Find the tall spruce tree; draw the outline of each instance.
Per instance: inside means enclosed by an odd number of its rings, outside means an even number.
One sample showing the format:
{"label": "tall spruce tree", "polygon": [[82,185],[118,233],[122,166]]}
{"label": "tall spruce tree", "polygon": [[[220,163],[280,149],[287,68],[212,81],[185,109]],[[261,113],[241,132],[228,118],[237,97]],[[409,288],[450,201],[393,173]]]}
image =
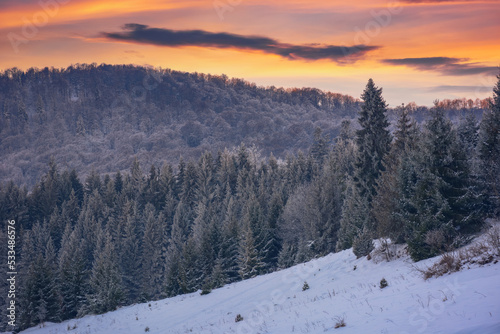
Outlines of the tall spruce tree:
{"label": "tall spruce tree", "polygon": [[480,127],[479,144],[479,155],[481,175],[483,178],[488,207],[487,209],[492,213],[496,215],[500,215],[500,75],[497,76],[498,81],[493,89],[493,100],[490,105],[490,111],[484,113]]}
{"label": "tall spruce tree", "polygon": [[163,214],[156,216],[154,206],[148,203],[145,208],[143,215],[143,220],[145,221],[144,234],[142,240],[142,257],[141,261],[142,265],[141,274],[141,299],[149,300],[159,298],[162,292],[162,283],[164,271],[163,244],[165,221]]}
{"label": "tall spruce tree", "polygon": [[453,244],[455,238],[458,234],[474,232],[480,225],[480,207],[471,175],[469,165],[463,150],[459,145],[456,132],[452,127],[451,121],[446,118],[442,109],[436,103],[431,120],[426,123],[422,145],[422,149],[416,157],[417,165],[417,180],[415,184],[415,190],[411,203],[415,210],[415,214],[410,217],[410,226],[411,235],[408,241],[410,253],[414,259],[418,260],[435,255],[445,250]]}
{"label": "tall spruce tree", "polygon": [[94,313],[99,314],[114,310],[124,301],[124,292],[115,246],[109,232],[100,232],[94,257],[95,257],[89,283],[90,287],[90,292],[86,297],[86,303],[85,308],[81,313]]}
{"label": "tall spruce tree", "polygon": [[85,252],[86,248],[85,241],[80,227],[72,228],[69,222],[66,227],[59,256],[59,265],[58,276],[60,284],[60,290],[62,301],[61,315],[63,319],[69,319],[74,318],[85,303],[85,297],[88,292],[88,283],[90,268]]}
{"label": "tall spruce tree", "polygon": [[362,95],[363,104],[358,119],[361,129],[356,131],[357,152],[353,180],[354,189],[348,192],[348,196],[354,196],[355,198],[346,197],[341,222],[341,229],[350,236],[340,238],[336,249],[344,249],[354,245],[357,257],[365,255],[372,250],[370,246],[375,224],[371,214],[371,202],[376,193],[376,182],[384,168],[383,161],[389,151],[392,138],[388,128],[389,124],[386,117],[387,107],[386,103],[382,96],[382,89],[375,86],[374,81],[370,78]]}
{"label": "tall spruce tree", "polygon": [[404,201],[405,196],[404,194],[407,183],[403,175],[407,170],[403,171],[403,161],[407,160],[412,151],[416,146],[418,131],[416,123],[410,118],[408,109],[402,109],[399,113],[396,129],[394,132],[395,138],[394,142],[389,153],[386,157],[384,164],[385,169],[377,181],[377,193],[372,203],[372,212],[375,219],[377,235],[380,237],[389,237],[394,242],[400,243],[404,241],[405,224],[400,215],[398,214]]}

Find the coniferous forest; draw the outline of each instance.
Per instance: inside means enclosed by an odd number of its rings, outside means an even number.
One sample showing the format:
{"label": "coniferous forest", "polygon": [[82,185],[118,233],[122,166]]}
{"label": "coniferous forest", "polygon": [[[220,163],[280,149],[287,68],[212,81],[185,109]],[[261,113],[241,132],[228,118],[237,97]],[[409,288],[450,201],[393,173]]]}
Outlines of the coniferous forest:
{"label": "coniferous forest", "polygon": [[[480,230],[485,218],[500,215],[500,75],[488,106],[484,107],[481,122],[473,112],[452,122],[447,109],[438,101],[422,121],[407,107],[389,110],[380,88],[370,79],[357,103],[355,120],[343,119],[334,135],[317,128],[313,131],[311,144],[303,150],[280,158],[246,145],[202,153],[199,158],[180,159],[179,163],[145,166],[135,159],[128,171],[102,174],[93,170],[82,176],[75,171],[66,169],[54,157],[46,167],[44,175],[29,189],[12,182],[4,182],[0,189],[0,215],[3,225],[9,220],[17,221],[17,231],[19,330],[48,321],[56,322],[89,314],[99,314],[127,305],[200,290],[205,293],[229,283],[285,268],[329,253],[352,248],[357,257],[367,256],[373,249],[372,239],[389,238],[396,243],[406,243],[408,252],[414,261],[425,259],[466,244],[472,234]],[[6,228],[1,228],[0,243],[7,246]]]}

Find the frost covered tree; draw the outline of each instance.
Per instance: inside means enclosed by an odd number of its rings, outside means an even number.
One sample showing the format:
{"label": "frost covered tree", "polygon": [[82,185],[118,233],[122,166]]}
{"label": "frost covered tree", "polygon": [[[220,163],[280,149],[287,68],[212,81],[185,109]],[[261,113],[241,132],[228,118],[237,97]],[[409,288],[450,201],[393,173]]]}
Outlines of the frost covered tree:
{"label": "frost covered tree", "polygon": [[124,292],[118,260],[114,243],[109,232],[100,232],[99,238],[95,252],[95,260],[93,264],[89,285],[90,290],[86,297],[86,303],[85,308],[82,313],[92,313],[99,314],[115,310],[124,300]]}
{"label": "frost covered tree", "polygon": [[376,182],[384,168],[383,162],[389,150],[392,138],[388,128],[389,124],[386,117],[387,107],[386,103],[382,96],[382,89],[375,86],[374,81],[370,78],[362,95],[363,104],[358,119],[361,129],[356,131],[356,138],[357,150],[352,187],[356,188],[348,191],[345,201],[341,222],[341,233],[346,233],[337,244],[337,249],[344,249],[353,246],[355,240],[360,249],[355,250],[358,256],[366,255],[372,249],[366,246],[374,231],[374,220],[371,214],[371,202],[376,193]]}
{"label": "frost covered tree", "polygon": [[404,242],[405,226],[405,222],[400,213],[407,197],[406,193],[413,185],[408,184],[409,171],[407,164],[411,159],[410,156],[415,150],[417,146],[418,130],[416,123],[410,117],[407,109],[401,109],[394,134],[395,139],[390,151],[384,162],[385,169],[381,174],[377,182],[377,192],[372,204],[372,213],[374,217],[376,226],[376,232],[379,237],[390,237],[393,242]]}
{"label": "frost covered tree", "polygon": [[163,256],[164,238],[165,220],[162,213],[156,216],[154,206],[148,202],[145,208],[143,215],[143,220],[145,221],[144,232],[142,240],[141,269],[141,299],[149,300],[159,298],[162,294],[162,287],[164,271],[164,260]]}
{"label": "frost covered tree", "polygon": [[58,277],[60,284],[60,292],[62,300],[61,315],[63,319],[69,319],[74,318],[85,303],[85,297],[88,292],[88,282],[90,271],[90,265],[86,256],[86,241],[82,234],[82,230],[78,225],[74,230],[68,222],[63,236],[61,250],[60,249],[58,268]]}
{"label": "frost covered tree", "polygon": [[56,252],[51,238],[47,228],[37,223],[33,227],[32,231],[27,231],[23,238],[22,249],[22,262],[20,266],[19,285],[19,325],[22,329],[30,327],[46,321],[51,321],[55,322],[60,320],[59,308],[60,304],[59,287],[57,283],[57,273]]}
{"label": "frost covered tree", "polygon": [[142,246],[141,241],[143,238],[143,229],[136,201],[126,203],[124,210],[124,215],[121,220],[120,237],[116,242],[118,247],[118,255],[123,284],[126,300],[133,302],[138,301],[140,296],[140,283],[141,263],[141,258]]}
{"label": "frost covered tree", "polygon": [[493,90],[493,100],[490,105],[490,110],[483,114],[483,119],[480,125],[480,129],[478,149],[481,175],[484,182],[484,186],[487,198],[488,210],[497,215],[500,213],[500,75],[497,75],[498,80]]}
{"label": "frost covered tree", "polygon": [[469,165],[463,150],[459,147],[456,132],[452,127],[451,122],[445,117],[442,108],[436,107],[432,117],[425,125],[422,148],[416,159],[417,180],[414,187],[415,191],[411,203],[415,211],[410,217],[409,226],[411,233],[408,241],[410,253],[415,260],[433,256],[443,251],[453,243],[455,238],[458,234],[474,232],[480,225],[480,204],[477,199]]}

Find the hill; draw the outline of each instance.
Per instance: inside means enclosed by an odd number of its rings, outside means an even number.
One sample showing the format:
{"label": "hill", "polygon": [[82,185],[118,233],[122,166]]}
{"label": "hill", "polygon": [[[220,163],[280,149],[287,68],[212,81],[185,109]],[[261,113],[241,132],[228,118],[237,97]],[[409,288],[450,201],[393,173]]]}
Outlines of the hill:
{"label": "hill", "polygon": [[[45,327],[28,329],[23,334],[92,333],[109,334],[150,332],[155,333],[334,333],[471,333],[491,334],[500,332],[500,291],[497,284],[500,279],[500,264],[489,256],[495,253],[485,233],[460,251],[462,261],[460,271],[424,280],[421,271],[443,260],[437,257],[414,263],[399,249],[400,257],[390,262],[384,261],[373,252],[371,261],[365,258],[356,259],[351,249],[320,258],[283,270],[225,286],[205,295],[198,292],[121,308],[116,311],[101,315],[66,321],[59,324],[46,323]],[[380,281],[384,278],[389,286],[381,288]],[[238,314],[242,317],[242,321],[234,322]],[[303,291],[304,282],[308,283],[309,289]],[[335,328],[344,321],[345,327]],[[478,250],[486,246],[478,257]]]}
{"label": "hill", "polygon": [[331,137],[336,136],[342,117],[355,117],[361,103],[352,97],[308,88],[300,89],[287,89],[272,87],[260,87],[240,79],[230,79],[224,75],[208,75],[134,66],[88,65],[77,65],[62,69],[31,69],[25,72],[15,69],[7,70],[0,74],[0,157],[3,162],[0,166],[0,181],[13,180],[18,184],[34,185],[52,156],[60,165],[86,175],[94,168],[99,174],[127,170],[136,156],[143,166],[160,165],[166,161],[175,165],[181,156],[185,159],[197,159],[205,151],[215,152],[240,145],[243,141],[248,146],[256,145],[267,156],[271,152],[283,158],[288,152],[307,149],[312,144],[314,128],[319,127]]}
{"label": "hill", "polygon": [[[255,145],[266,157],[272,152],[275,156],[283,158],[289,153],[308,150],[313,141],[315,128],[319,128],[331,139],[338,135],[342,119],[356,119],[362,102],[350,96],[308,88],[283,89],[274,87],[260,87],[250,82],[221,75],[189,73],[129,65],[113,65],[77,64],[64,69],[46,68],[23,71],[14,68],[0,72],[0,183],[11,180],[20,185],[33,186],[45,171],[51,156],[62,167],[75,170],[81,175],[87,175],[93,170],[101,174],[127,170],[137,156],[142,166],[161,166],[165,161],[176,166],[181,156],[187,160],[198,159],[205,150],[214,153],[225,148],[231,149],[243,143],[248,147]],[[442,103],[452,119],[472,111],[480,118],[486,102],[463,99]],[[428,116],[429,108],[409,104],[413,117],[420,122]],[[396,119],[392,108],[388,116],[390,120]]]}

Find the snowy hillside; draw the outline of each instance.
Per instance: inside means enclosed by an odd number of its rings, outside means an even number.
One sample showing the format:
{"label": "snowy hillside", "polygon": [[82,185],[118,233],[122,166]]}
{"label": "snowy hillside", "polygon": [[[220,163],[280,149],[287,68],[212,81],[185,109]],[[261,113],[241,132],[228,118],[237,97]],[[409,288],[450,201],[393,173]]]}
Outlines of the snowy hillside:
{"label": "snowy hillside", "polygon": [[[390,262],[356,259],[351,249],[284,270],[226,286],[201,297],[199,292],[144,304],[125,307],[113,312],[97,316],[90,316],[57,324],[46,324],[44,328],[33,328],[22,332],[27,334],[88,333],[116,334],[123,333],[274,333],[476,333],[487,334],[500,333],[500,263],[492,263],[480,266],[476,264],[466,266],[459,272],[425,280],[416,268],[425,269],[439,259],[435,258],[414,264],[406,257]],[[384,277],[389,285],[385,289],[380,288],[380,282]],[[234,322],[238,313],[243,317],[242,321]],[[345,327],[335,328],[344,319]],[[310,288],[302,291],[305,280]]]}

